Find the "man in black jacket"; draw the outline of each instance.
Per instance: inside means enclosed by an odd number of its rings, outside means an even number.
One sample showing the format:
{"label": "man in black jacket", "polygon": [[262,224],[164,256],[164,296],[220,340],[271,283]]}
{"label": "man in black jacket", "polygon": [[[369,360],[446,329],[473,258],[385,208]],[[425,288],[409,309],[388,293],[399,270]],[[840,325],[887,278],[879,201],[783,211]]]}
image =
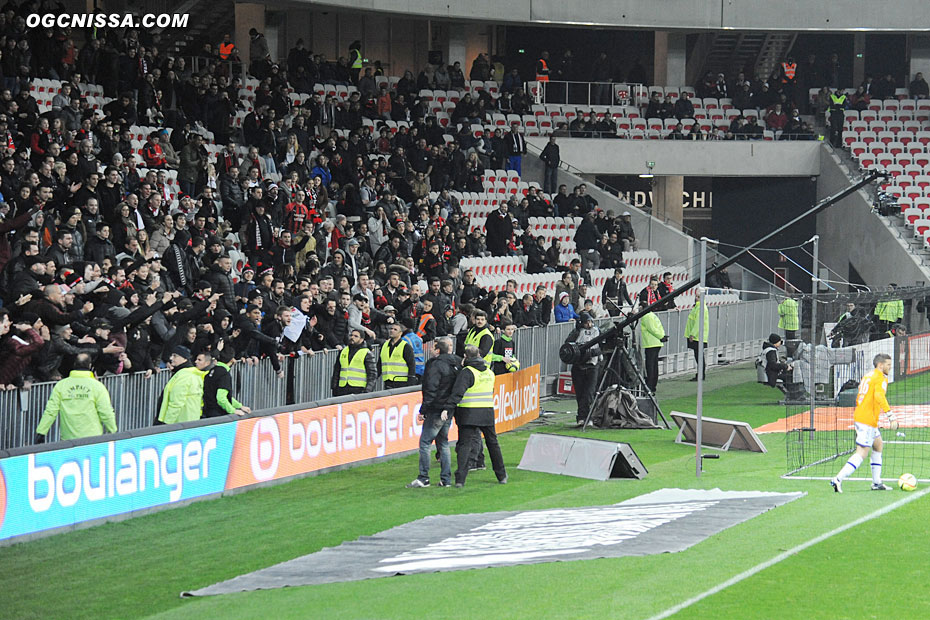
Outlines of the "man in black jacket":
{"label": "man in black jacket", "polygon": [[557,180],[560,161],[560,156],[559,147],[554,136],[550,136],[549,142],[540,154],[540,158],[545,164],[543,188],[543,192],[547,194],[555,194],[558,186]]}
{"label": "man in black jacket", "polygon": [[487,238],[487,249],[494,256],[507,256],[511,254],[509,245],[512,240],[514,230],[512,219],[508,211],[508,204],[504,201],[500,201],[499,209],[490,213],[487,218],[485,223],[485,227]]}
{"label": "man in black jacket", "polygon": [[588,271],[600,268],[600,260],[599,245],[600,235],[594,223],[595,216],[593,212],[589,212],[584,215],[581,223],[576,231],[574,238],[577,250],[581,258],[583,271]]}
{"label": "man in black jacket", "polygon": [[623,270],[618,267],[614,269],[614,276],[606,281],[602,290],[605,308],[610,316],[618,316],[621,312],[620,308],[624,303],[632,307],[633,304],[628,291],[627,285],[622,276]]}
{"label": "man in black jacket", "polygon": [[218,258],[204,277],[205,280],[210,283],[212,292],[221,294],[216,307],[224,309],[233,316],[238,316],[239,310],[236,304],[236,299],[231,275],[232,263],[231,258],[227,255],[223,255]]}
{"label": "man in black jacket", "polygon": [[495,428],[495,417],[493,402],[494,375],[485,362],[476,346],[466,344],[464,366],[457,376],[451,395],[447,400],[443,412],[448,413],[454,406],[456,422],[459,428],[459,436],[456,447],[457,467],[455,474],[455,488],[463,488],[468,472],[468,464],[481,448],[479,433],[484,436],[495,473],[499,483],[506,484],[508,479]]}
{"label": "man in black jacket", "polygon": [[450,338],[442,337],[433,341],[433,357],[426,363],[422,385],[422,404],[417,420],[422,427],[419,444],[419,476],[406,486],[410,488],[423,488],[429,486],[430,448],[434,440],[439,454],[440,468],[440,479],[439,486],[446,487],[451,485],[451,456],[448,443],[448,435],[451,419],[445,405],[452,392],[460,367],[460,359],[452,354],[454,344]]}

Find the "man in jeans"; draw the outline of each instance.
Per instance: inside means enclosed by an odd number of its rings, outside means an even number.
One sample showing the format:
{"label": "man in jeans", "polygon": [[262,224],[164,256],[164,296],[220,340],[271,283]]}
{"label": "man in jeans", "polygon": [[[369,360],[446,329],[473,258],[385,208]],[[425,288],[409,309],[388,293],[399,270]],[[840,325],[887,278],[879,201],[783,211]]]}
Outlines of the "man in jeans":
{"label": "man in jeans", "polygon": [[452,354],[453,342],[448,336],[433,340],[434,356],[426,363],[422,384],[422,404],[417,420],[422,426],[419,445],[419,475],[406,488],[424,488],[430,486],[429,473],[431,444],[435,441],[439,455],[441,473],[439,486],[446,487],[451,486],[451,457],[448,442],[448,434],[452,418],[443,408],[451,393],[461,364],[459,358]]}

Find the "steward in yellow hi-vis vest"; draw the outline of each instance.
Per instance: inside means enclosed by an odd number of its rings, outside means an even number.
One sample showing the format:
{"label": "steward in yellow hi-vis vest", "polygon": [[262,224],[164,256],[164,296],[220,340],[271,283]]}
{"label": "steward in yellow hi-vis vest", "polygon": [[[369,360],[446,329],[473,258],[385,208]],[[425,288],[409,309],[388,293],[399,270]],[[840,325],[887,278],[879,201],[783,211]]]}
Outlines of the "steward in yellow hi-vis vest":
{"label": "steward in yellow hi-vis vest", "polygon": [[[377,377],[377,363],[373,354],[365,342],[360,330],[352,329],[349,335],[349,345],[342,349],[334,366],[331,381],[331,388],[334,396],[339,396],[353,394],[360,394],[373,391]],[[402,360],[402,350],[398,349]],[[403,371],[406,372],[406,364]]]}
{"label": "steward in yellow hi-vis vest", "polygon": [[444,411],[449,411],[455,408],[455,421],[459,428],[459,437],[456,445],[457,467],[455,474],[455,487],[463,487],[468,473],[468,463],[482,450],[481,434],[485,439],[494,472],[500,484],[506,484],[508,479],[495,429],[494,391],[495,375],[483,358],[475,345],[465,345],[464,366],[459,372]]}

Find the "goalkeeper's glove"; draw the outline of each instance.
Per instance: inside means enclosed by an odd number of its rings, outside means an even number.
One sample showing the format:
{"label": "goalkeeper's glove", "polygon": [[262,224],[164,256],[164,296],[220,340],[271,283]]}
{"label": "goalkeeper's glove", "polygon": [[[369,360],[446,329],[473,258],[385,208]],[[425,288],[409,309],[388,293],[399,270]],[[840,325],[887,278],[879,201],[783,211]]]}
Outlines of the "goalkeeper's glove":
{"label": "goalkeeper's glove", "polygon": [[889,412],[887,416],[888,418],[888,425],[889,429],[894,431],[899,428],[899,424],[896,417],[893,413]]}

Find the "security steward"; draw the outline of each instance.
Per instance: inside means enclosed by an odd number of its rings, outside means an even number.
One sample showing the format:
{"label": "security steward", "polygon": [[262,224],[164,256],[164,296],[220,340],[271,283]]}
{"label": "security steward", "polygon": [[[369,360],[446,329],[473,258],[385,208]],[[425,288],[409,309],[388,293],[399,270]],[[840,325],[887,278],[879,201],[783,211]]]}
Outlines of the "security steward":
{"label": "security steward", "polygon": [[59,381],[55,384],[36,431],[36,443],[43,443],[49,430],[59,415],[61,416],[60,437],[62,441],[102,435],[105,427],[109,433],[118,432],[115,415],[108,392],[105,386],[95,378],[92,371],[92,356],[86,353],[77,353],[73,367],[68,377]]}
{"label": "security steward", "polygon": [[234,398],[232,379],[230,372],[230,367],[234,359],[234,352],[232,347],[223,343],[214,355],[215,362],[204,377],[203,410],[203,417],[218,417],[231,414],[242,415],[251,413],[251,409]]}
{"label": "security steward", "polygon": [[[695,304],[689,312],[686,322],[685,329],[685,335],[687,343],[687,347],[692,350],[694,356],[696,369],[703,365],[703,379],[706,379],[706,373],[707,367],[706,360],[707,346],[709,338],[709,330],[710,320],[706,300],[700,304]],[[704,308],[704,318],[703,329],[699,326],[700,310],[702,304]],[[702,356],[699,358],[698,352],[699,346],[699,339],[703,340]],[[698,381],[698,374],[690,381]]]}
{"label": "security steward", "polygon": [[480,355],[489,366],[493,362],[492,357],[494,342],[494,335],[488,327],[486,311],[481,310],[475,310],[473,314],[473,325],[468,331],[466,335],[465,342],[466,346],[471,345],[475,346],[479,349]]}
{"label": "security steward", "polygon": [[781,69],[783,89],[788,96],[788,100],[792,100],[794,95],[794,89],[796,81],[797,68],[797,64],[791,56],[788,56],[785,61],[781,63]]}
{"label": "security steward", "polygon": [[[889,300],[878,302],[875,307],[874,314],[878,321],[883,338],[894,336],[894,326],[904,317],[904,310],[903,301],[899,299],[889,299]],[[897,286],[895,283],[890,283],[886,289],[890,292],[895,291]]]}
{"label": "security steward", "polygon": [[464,366],[458,374],[451,394],[442,413],[455,409],[454,417],[459,429],[459,437],[456,445],[457,467],[455,474],[455,488],[464,487],[472,454],[480,444],[479,433],[483,435],[487,445],[493,468],[499,483],[506,484],[508,479],[495,429],[494,401],[493,396],[495,377],[475,345],[466,345],[465,352]]}
{"label": "security steward", "polygon": [[550,69],[548,64],[549,60],[549,51],[543,51],[536,64],[536,81],[544,82],[548,82],[550,78]]}
{"label": "security steward", "polygon": [[233,58],[235,47],[234,43],[231,40],[230,34],[226,33],[224,36],[223,40],[219,45],[219,55],[220,59],[225,61]]}
{"label": "security steward", "polygon": [[830,99],[828,107],[830,131],[830,142],[835,148],[839,148],[843,146],[842,137],[843,126],[845,121],[845,111],[848,107],[847,96],[843,88],[838,88],[835,92],[830,95]]}
{"label": "security steward", "polygon": [[361,42],[358,40],[354,40],[349,47],[349,61],[351,69],[350,75],[352,79],[353,84],[357,85],[363,65],[363,59],[361,49]]}
{"label": "security steward", "polygon": [[371,350],[365,342],[362,332],[357,329],[352,329],[349,335],[349,344],[341,350],[333,369],[331,381],[331,388],[334,396],[339,396],[372,392],[377,378],[377,362]]}
{"label": "security steward", "polygon": [[[658,363],[660,351],[664,343],[668,341],[668,337],[660,320],[653,312],[649,312],[640,319],[641,339],[641,345],[644,351],[645,359],[645,377],[647,385],[652,393],[656,394],[659,367]],[[641,305],[641,309],[647,307]]]}
{"label": "security steward", "polygon": [[794,339],[799,328],[799,320],[798,305],[797,301],[790,297],[786,297],[778,306],[778,311],[779,319],[778,328],[785,330],[785,337],[788,341]]}
{"label": "security steward", "polygon": [[390,389],[409,386],[416,384],[416,373],[415,360],[412,348],[403,338],[404,328],[400,323],[394,323],[389,326],[389,340],[381,345],[378,366],[378,373],[383,379],[385,389]]}
{"label": "security steward", "polygon": [[191,354],[190,350],[182,346],[178,346],[172,353],[169,363],[176,370],[164,389],[156,424],[170,424],[191,421],[201,418],[203,406],[203,398],[204,378],[213,361],[211,353],[206,351],[199,354],[193,366],[189,362]]}
{"label": "security steward", "polygon": [[460,359],[452,354],[454,343],[450,337],[440,337],[433,341],[433,357],[426,362],[422,385],[422,404],[416,421],[421,425],[419,445],[419,469],[417,478],[408,484],[406,488],[424,488],[430,485],[429,473],[431,444],[435,441],[440,468],[440,480],[438,486],[445,487],[451,486],[451,457],[448,442],[448,434],[451,423],[451,419],[445,406],[451,394],[461,367]]}

